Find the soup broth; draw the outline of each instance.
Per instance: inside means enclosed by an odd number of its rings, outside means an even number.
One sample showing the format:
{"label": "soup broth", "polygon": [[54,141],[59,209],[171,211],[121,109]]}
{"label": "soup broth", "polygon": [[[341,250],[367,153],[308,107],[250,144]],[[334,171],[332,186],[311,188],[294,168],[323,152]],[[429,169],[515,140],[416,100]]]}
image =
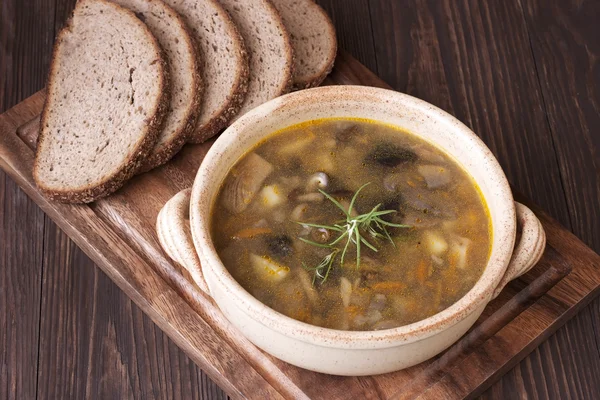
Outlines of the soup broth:
{"label": "soup broth", "polygon": [[375,330],[393,328],[424,319],[448,307],[467,293],[480,277],[488,261],[491,243],[491,224],[487,208],[476,184],[457,162],[435,146],[410,133],[374,121],[358,119],[323,119],[288,127],[268,137],[240,159],[225,178],[212,210],[211,228],[215,247],[226,268],[247,291],[264,304],[292,318],[322,327],[345,330]]}

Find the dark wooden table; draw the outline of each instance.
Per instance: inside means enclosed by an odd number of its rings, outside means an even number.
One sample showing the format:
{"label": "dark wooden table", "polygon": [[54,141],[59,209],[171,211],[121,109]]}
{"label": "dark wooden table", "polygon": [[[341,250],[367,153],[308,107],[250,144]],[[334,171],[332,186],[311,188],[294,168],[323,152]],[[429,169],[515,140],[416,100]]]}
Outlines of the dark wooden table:
{"label": "dark wooden table", "polygon": [[[336,23],[340,45],[398,90],[420,97],[452,113],[478,133],[497,156],[513,185],[535,201],[599,253],[600,247],[600,1],[568,0],[523,0],[483,1],[443,0],[320,0]],[[218,399],[227,397],[185,354],[106,277],[4,173],[0,174],[0,398],[144,398]],[[600,298],[596,300],[489,389],[483,398],[560,398],[591,399],[600,397]],[[76,0],[0,0],[0,113],[43,87],[54,39]]]}

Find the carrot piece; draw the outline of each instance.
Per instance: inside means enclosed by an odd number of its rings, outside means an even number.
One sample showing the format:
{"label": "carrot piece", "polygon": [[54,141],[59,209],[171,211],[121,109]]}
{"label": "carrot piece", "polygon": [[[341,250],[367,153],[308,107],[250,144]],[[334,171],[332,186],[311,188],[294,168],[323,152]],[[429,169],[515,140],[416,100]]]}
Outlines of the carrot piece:
{"label": "carrot piece", "polygon": [[359,312],[360,310],[360,308],[358,306],[354,305],[350,305],[346,307],[345,306],[345,311],[350,314],[355,314]]}
{"label": "carrot piece", "polygon": [[374,291],[385,292],[392,292],[401,290],[405,288],[406,288],[406,286],[403,282],[395,281],[384,281],[382,282],[378,282],[371,285],[371,287]]}
{"label": "carrot piece", "polygon": [[426,273],[427,265],[425,261],[421,260],[418,264],[415,272],[415,276],[419,283],[424,284],[426,280]]}
{"label": "carrot piece", "polygon": [[454,277],[456,274],[457,270],[457,266],[459,259],[458,255],[455,253],[451,253],[448,257],[448,267],[446,270],[446,275],[449,277]]}
{"label": "carrot piece", "polygon": [[244,228],[231,237],[235,239],[252,238],[259,235],[269,234],[273,231],[269,228]]}

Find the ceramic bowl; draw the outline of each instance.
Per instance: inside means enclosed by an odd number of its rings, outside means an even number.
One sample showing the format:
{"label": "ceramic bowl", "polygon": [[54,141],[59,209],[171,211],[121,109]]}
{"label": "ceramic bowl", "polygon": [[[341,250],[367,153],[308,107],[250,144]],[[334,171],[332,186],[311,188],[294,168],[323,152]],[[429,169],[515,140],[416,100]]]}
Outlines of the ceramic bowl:
{"label": "ceramic bowl", "polygon": [[[367,375],[384,373],[408,367],[435,356],[460,338],[475,322],[485,307],[509,281],[528,271],[540,258],[545,245],[545,235],[540,223],[530,210],[514,201],[505,175],[489,149],[469,128],[439,108],[413,97],[393,91],[361,86],[331,86],[296,92],[265,103],[240,118],[217,139],[203,161],[191,190],[191,199],[184,193],[174,200],[181,211],[167,218],[180,233],[188,229],[185,222],[189,203],[189,227],[194,242],[186,247],[181,234],[169,244],[175,259],[195,271],[194,275],[200,286],[205,287],[228,319],[244,335],[257,346],[278,358],[300,367],[324,373],[340,375]],[[403,128],[434,144],[453,157],[470,173],[479,186],[490,210],[493,228],[493,243],[489,261],[480,279],[467,294],[450,307],[426,319],[397,328],[378,331],[342,331],[318,327],[294,320],[271,309],[253,297],[233,279],[217,255],[210,235],[211,207],[225,176],[238,159],[265,137],[282,128],[309,120],[329,117],[349,117],[368,118]],[[523,232],[515,248],[517,222]],[[195,248],[200,264],[189,261]]]}

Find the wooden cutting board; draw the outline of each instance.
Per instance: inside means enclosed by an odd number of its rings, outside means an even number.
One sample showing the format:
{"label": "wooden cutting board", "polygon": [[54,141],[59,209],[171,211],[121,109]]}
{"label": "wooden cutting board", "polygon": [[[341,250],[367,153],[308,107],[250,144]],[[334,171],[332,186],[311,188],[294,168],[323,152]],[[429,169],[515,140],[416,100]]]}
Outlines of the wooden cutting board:
{"label": "wooden cutting board", "polygon": [[[490,303],[473,328],[442,355],[406,370],[372,377],[336,377],[304,370],[276,359],[257,349],[229,324],[212,300],[196,287],[187,273],[168,259],[160,248],[154,229],[156,216],[164,203],[181,189],[191,186],[198,167],[212,143],[186,147],[173,161],[160,168],[135,178],[114,195],[90,205],[68,205],[46,201],[34,185],[31,172],[44,92],[40,91],[0,116],[0,166],[103,270],[141,308],[215,381],[233,398],[398,399],[454,399],[475,396],[484,390],[600,293],[600,257],[559,224],[525,199],[515,196],[534,210],[542,222],[547,233],[547,247],[543,258],[530,272],[508,285],[497,299]],[[354,84],[387,87],[385,83],[347,54],[341,53],[326,84]]]}

